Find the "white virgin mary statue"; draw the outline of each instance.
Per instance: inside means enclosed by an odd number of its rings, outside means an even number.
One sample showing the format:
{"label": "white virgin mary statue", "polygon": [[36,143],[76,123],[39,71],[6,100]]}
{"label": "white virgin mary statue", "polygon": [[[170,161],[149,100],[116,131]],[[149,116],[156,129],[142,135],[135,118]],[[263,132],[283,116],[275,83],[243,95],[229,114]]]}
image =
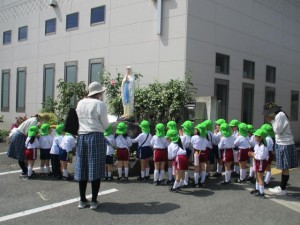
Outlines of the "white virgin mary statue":
{"label": "white virgin mary statue", "polygon": [[127,117],[135,115],[134,114],[134,100],[135,84],[135,80],[133,72],[131,66],[127,66],[126,69],[126,73],[122,81],[121,90],[121,94],[123,106],[124,113],[123,111],[123,116]]}

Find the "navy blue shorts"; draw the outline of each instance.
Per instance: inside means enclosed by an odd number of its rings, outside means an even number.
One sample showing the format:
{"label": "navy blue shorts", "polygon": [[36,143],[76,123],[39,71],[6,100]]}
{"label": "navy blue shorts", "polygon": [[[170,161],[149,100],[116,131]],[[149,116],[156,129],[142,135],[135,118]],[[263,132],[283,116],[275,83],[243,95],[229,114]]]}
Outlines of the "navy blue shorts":
{"label": "navy blue shorts", "polygon": [[112,165],[114,163],[113,156],[114,155],[106,155],[106,160],[105,164]]}
{"label": "navy blue shorts", "polygon": [[144,146],[146,147],[141,147],[139,150],[139,159],[145,159],[149,158],[153,155],[153,151],[151,147],[149,146]]}
{"label": "navy blue shorts", "polygon": [[50,150],[51,149],[40,149],[40,160],[50,160],[51,159]]}
{"label": "navy blue shorts", "polygon": [[59,160],[62,161],[68,161],[68,155],[66,150],[60,149],[59,152]]}

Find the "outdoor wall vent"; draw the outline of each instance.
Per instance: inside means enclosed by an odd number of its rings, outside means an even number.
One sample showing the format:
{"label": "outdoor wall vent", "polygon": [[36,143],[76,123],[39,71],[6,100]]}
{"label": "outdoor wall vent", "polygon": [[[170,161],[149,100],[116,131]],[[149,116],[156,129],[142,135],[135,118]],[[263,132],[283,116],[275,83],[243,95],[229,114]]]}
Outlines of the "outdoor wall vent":
{"label": "outdoor wall vent", "polygon": [[49,5],[53,7],[56,7],[57,5],[57,4],[56,0],[49,0]]}

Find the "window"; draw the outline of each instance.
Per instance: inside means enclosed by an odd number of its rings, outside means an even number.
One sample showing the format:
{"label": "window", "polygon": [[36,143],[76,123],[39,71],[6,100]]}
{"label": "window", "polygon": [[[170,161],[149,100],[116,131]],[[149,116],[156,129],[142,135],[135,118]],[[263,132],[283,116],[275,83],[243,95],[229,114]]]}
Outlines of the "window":
{"label": "window", "polygon": [[19,28],[18,36],[18,40],[20,41],[27,40],[28,32],[28,27],[26,26],[22,27]]}
{"label": "window", "polygon": [[78,28],[78,20],[79,14],[78,12],[76,13],[70,14],[66,16],[66,30],[70,30]]}
{"label": "window", "polygon": [[254,85],[252,84],[243,83],[242,86],[242,120],[243,122],[248,124],[252,124],[253,118],[254,100]]}
{"label": "window", "polygon": [[53,64],[47,64],[49,65],[44,65],[44,71],[43,88],[43,102],[45,102],[46,98],[49,97],[54,98],[54,91],[55,73],[55,65]]}
{"label": "window", "polygon": [[293,91],[292,89],[291,94],[291,107],[290,120],[293,121],[298,121],[298,117],[299,105],[299,92],[297,91]]}
{"label": "window", "polygon": [[16,99],[16,111],[19,112],[25,112],[26,91],[26,68],[18,68],[17,71],[17,83],[16,90],[17,88]]}
{"label": "window", "polygon": [[1,90],[1,111],[9,112],[9,108],[10,88],[10,70],[2,70]]}
{"label": "window", "polygon": [[216,53],[216,73],[220,73],[229,74],[229,69],[230,57],[227,55],[222,54],[218,53]]}
{"label": "window", "polygon": [[101,76],[100,78],[103,68],[103,59],[99,59],[101,58],[97,59],[93,59],[89,60],[89,83],[96,81],[100,82],[101,80]]}
{"label": "window", "polygon": [[222,118],[227,119],[228,112],[229,86],[229,80],[215,79],[215,90],[214,90],[216,98],[217,98],[217,114],[218,118]]}
{"label": "window", "polygon": [[[77,62],[75,61],[71,62],[66,62],[65,65],[65,82],[72,83],[76,83],[77,81]],[[74,95],[70,100],[70,105],[72,106],[76,106],[76,99]]]}
{"label": "window", "polygon": [[275,102],[275,88],[273,87],[266,87],[265,90],[265,103],[271,102]]}
{"label": "window", "polygon": [[266,82],[273,83],[277,82],[276,81],[276,67],[268,66],[267,64],[266,69]]}
{"label": "window", "polygon": [[56,19],[54,18],[55,19],[50,19],[45,21],[45,35],[54,34],[56,31]]}
{"label": "window", "polygon": [[91,11],[91,22],[90,20],[91,25],[100,23],[105,21],[105,6],[99,6],[101,7],[92,8]]}
{"label": "window", "polygon": [[8,44],[12,43],[11,42],[11,30],[3,32],[3,45]]}
{"label": "window", "polygon": [[244,59],[243,66],[243,77],[246,78],[250,79],[254,79],[255,71],[255,63],[251,61],[245,60]]}

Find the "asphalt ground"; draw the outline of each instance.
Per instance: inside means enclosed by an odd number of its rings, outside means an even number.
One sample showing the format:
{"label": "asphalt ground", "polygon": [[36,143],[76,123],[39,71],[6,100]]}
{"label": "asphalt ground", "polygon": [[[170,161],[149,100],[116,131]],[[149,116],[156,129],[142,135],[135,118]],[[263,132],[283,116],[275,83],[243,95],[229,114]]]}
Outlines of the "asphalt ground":
{"label": "asphalt ground", "polygon": [[[7,144],[0,144],[0,224],[31,224],[58,224],[62,225],[69,224],[103,224],[108,225],[155,224],[159,225],[170,224],[204,224],[208,225],[225,224],[255,224],[286,225],[291,224],[296,225],[300,224],[300,168],[291,170],[289,185],[287,189],[287,196],[277,196],[267,195],[267,199],[260,199],[249,194],[249,190],[253,188],[253,184],[231,184],[225,187],[218,184],[221,178],[210,178],[203,189],[188,188],[179,193],[170,193],[168,186],[153,186],[151,181],[144,183],[137,182],[135,177],[131,177],[129,183],[107,182],[102,182],[100,191],[104,194],[98,197],[100,204],[97,210],[93,211],[88,208],[82,209],[77,208],[79,192],[78,185],[75,181],[62,181],[49,178],[38,178],[34,180],[26,180],[19,178],[19,167],[16,160],[10,159],[5,155]],[[271,186],[279,185],[280,175],[272,175]],[[88,184],[87,195],[91,194],[90,184]],[[35,167],[39,167],[39,160],[36,160]],[[68,168],[72,171],[74,165],[70,164]],[[279,172],[273,169],[274,174]]]}

